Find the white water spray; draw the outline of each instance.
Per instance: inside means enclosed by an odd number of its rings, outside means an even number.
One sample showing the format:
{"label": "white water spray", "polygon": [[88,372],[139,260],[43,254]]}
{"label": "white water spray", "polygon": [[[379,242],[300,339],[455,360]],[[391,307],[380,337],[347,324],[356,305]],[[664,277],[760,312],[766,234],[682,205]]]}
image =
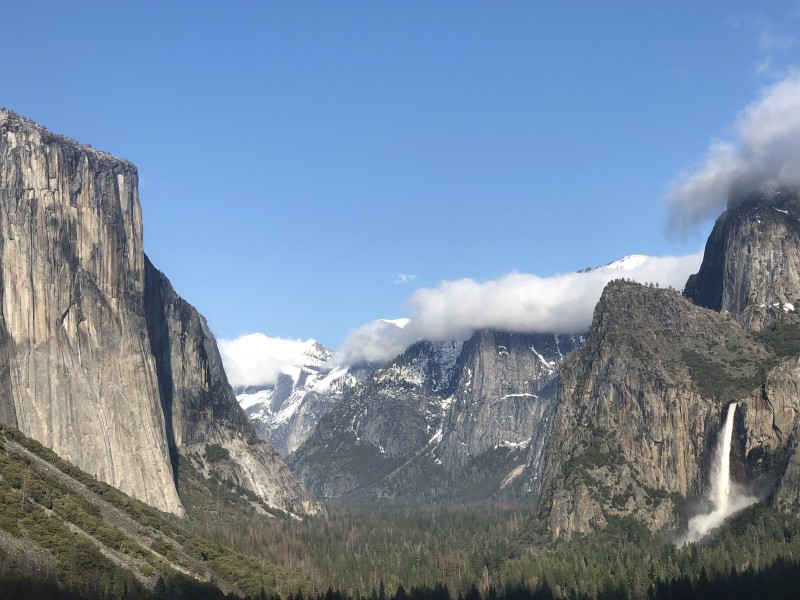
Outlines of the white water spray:
{"label": "white water spray", "polygon": [[728,406],[725,424],[721,433],[715,456],[711,481],[710,500],[714,504],[714,508],[710,513],[697,515],[689,520],[687,534],[683,540],[684,544],[697,541],[722,524],[726,518],[748,506],[756,502],[757,498],[739,493],[735,486],[730,479],[730,455],[735,413],[738,403],[733,403]]}

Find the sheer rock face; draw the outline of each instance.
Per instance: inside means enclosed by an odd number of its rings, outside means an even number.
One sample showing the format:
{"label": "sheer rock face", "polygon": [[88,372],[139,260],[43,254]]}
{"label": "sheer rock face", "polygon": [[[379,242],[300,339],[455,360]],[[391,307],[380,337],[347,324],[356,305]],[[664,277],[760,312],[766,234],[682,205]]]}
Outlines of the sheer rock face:
{"label": "sheer rock face", "polygon": [[800,304],[800,198],[796,190],[782,189],[767,194],[757,193],[737,199],[717,221],[708,242],[700,271],[688,280],[685,293],[694,305],[672,292],[619,281],[609,284],[597,306],[586,345],[565,362],[561,374],[553,427],[549,441],[539,504],[555,537],[602,528],[615,519],[632,516],[654,530],[676,523],[673,509],[687,501],[702,503],[707,493],[712,461],[726,405],[736,400],[735,436],[730,459],[733,478],[782,509],[800,506],[800,455],[798,421],[800,410],[800,356],[792,356],[800,320],[796,314]]}
{"label": "sheer rock face", "polygon": [[747,403],[743,435],[745,442],[746,462],[744,466],[750,478],[766,476],[774,505],[782,509],[797,510],[800,499],[800,449],[798,445],[798,429],[800,422],[800,356],[795,356],[771,370],[761,388],[754,391]]}
{"label": "sheer rock face", "polygon": [[441,447],[441,459],[446,469],[453,471],[463,466],[468,460],[498,446],[527,447],[539,429],[549,427],[549,411],[556,396],[547,393],[548,386],[556,377],[563,356],[579,346],[582,340],[581,336],[530,335],[481,330],[465,344],[461,360],[462,367],[455,391],[455,400],[447,415]]}
{"label": "sheer rock face", "polygon": [[[707,243],[703,262],[698,273],[689,278],[684,294],[697,304],[731,315],[744,327],[754,331],[784,327],[795,322],[800,305],[800,189],[784,187],[766,192],[757,191],[729,201],[728,210],[719,217]],[[771,370],[760,387],[748,397],[742,431],[746,446],[746,469],[748,476],[755,477],[766,474],[774,480],[772,501],[779,507],[796,507],[800,500],[800,449],[798,445],[798,413],[800,409],[800,357],[793,357]]]}
{"label": "sheer rock face", "polygon": [[137,172],[133,165],[51,134],[13,114],[0,110],[0,310],[0,375],[4,422],[12,424],[88,472],[159,509],[180,514],[182,509],[173,480],[154,362],[150,349],[143,303],[145,266],[142,248],[142,221],[137,189]]}
{"label": "sheer rock face", "polygon": [[167,278],[146,259],[145,276],[146,284],[145,305],[152,348],[156,361],[162,406],[174,463],[176,449],[205,473],[207,466],[196,457],[202,457],[207,444],[216,444],[228,450],[229,458],[215,462],[214,469],[218,478],[229,480],[255,493],[269,504],[282,510],[300,514],[316,513],[320,506],[310,498],[302,486],[292,475],[281,458],[271,446],[257,438],[254,427],[236,400],[233,390],[228,383],[216,342],[203,317],[188,303],[176,294]]}
{"label": "sheer rock face", "polygon": [[496,487],[484,480],[484,488],[497,490],[525,472],[538,473],[544,440],[548,435],[558,369],[563,356],[582,343],[582,336],[566,336],[515,334],[487,330],[478,332],[465,342],[419,342],[391,363],[377,369],[343,398],[339,405],[321,419],[312,436],[289,458],[295,471],[314,494],[324,497],[340,497],[371,486],[379,497],[412,496],[433,487],[457,484],[459,473],[490,453],[495,453],[496,464],[509,472],[484,472],[480,480],[497,478]]}
{"label": "sheer rock face", "polygon": [[[707,477],[725,405],[735,398],[720,398],[700,391],[693,381],[692,357],[703,356],[725,374],[744,373],[742,387],[745,396],[749,390],[748,377],[757,377],[757,366],[768,360],[770,354],[730,318],[695,306],[675,292],[619,281],[608,284],[598,304],[586,345],[566,360],[561,370],[555,419],[547,450],[540,504],[555,537],[603,528],[611,518],[631,516],[656,530],[673,522],[675,503],[688,497],[701,498],[709,482]],[[742,442],[734,449],[737,456],[745,453]]]}
{"label": "sheer rock face", "polygon": [[[0,109],[0,418],[49,447],[84,470],[163,511],[183,514],[175,483],[177,452],[216,443],[230,449],[230,477],[280,508],[304,513],[303,504],[314,505],[267,445],[258,442],[225,377],[215,343],[202,316],[175,294],[168,282],[147,260],[142,249],[142,220],[134,165],[54,134],[10,112]],[[289,489],[283,496],[276,488]]]}
{"label": "sheer rock face", "polygon": [[773,323],[791,305],[800,305],[800,211],[797,191],[784,189],[768,194],[756,193],[737,203],[719,217],[707,243],[703,262],[698,273],[689,278],[684,294],[697,305],[729,314],[745,327],[754,330],[760,330]]}

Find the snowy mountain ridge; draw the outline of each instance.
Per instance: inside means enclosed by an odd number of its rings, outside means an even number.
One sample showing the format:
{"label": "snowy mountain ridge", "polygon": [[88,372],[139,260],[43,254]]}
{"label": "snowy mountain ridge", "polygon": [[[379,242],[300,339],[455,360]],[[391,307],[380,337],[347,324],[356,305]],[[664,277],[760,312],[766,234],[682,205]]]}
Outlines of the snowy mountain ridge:
{"label": "snowy mountain ridge", "polygon": [[[335,364],[338,355],[315,340],[287,340],[255,334],[248,337],[269,360],[262,361],[265,370],[275,368],[274,382],[259,385],[241,386],[236,390],[238,400],[256,426],[259,436],[273,444],[285,457],[295,451],[311,434],[318,419],[334,407],[341,399],[345,390],[353,388],[369,374],[373,379],[372,386],[426,385],[436,397],[454,385],[453,377],[458,373],[456,366],[465,342],[428,343],[426,351],[413,360],[379,368],[377,364],[361,371],[362,377],[356,377],[348,364]],[[547,340],[548,351],[531,345],[529,349],[541,365],[536,369],[549,376],[555,375],[562,357],[557,336]],[[640,254],[632,254],[613,262],[584,271],[625,273],[638,271],[653,258]],[[430,434],[435,437],[444,435],[442,418],[448,407],[430,406],[424,412]],[[404,329],[411,323],[411,318],[379,319],[378,324]],[[247,373],[249,379],[258,380],[257,373],[252,373],[258,364],[253,357],[255,346],[251,345],[244,351],[245,359],[254,361]],[[500,356],[508,356],[508,349],[501,345],[496,349]],[[509,400],[513,395],[502,395],[501,400]]]}
{"label": "snowy mountain ridge", "polygon": [[300,341],[291,345],[272,344],[271,349],[283,348],[288,351],[282,356],[277,352],[272,358],[281,364],[274,383],[250,386],[239,386],[235,391],[240,405],[254,424],[259,438],[269,442],[285,457],[293,451],[306,439],[315,426],[317,419],[331,409],[338,401],[346,388],[355,384],[355,377],[351,375],[349,366],[331,365],[335,353],[312,339],[304,342]]}

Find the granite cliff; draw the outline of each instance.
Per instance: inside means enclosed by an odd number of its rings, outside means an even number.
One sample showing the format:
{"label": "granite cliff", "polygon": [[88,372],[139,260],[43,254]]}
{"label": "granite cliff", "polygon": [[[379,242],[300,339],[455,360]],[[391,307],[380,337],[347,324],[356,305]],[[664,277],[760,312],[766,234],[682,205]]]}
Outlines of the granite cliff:
{"label": "granite cliff", "polygon": [[620,280],[608,284],[596,308],[586,345],[565,361],[560,377],[553,428],[545,451],[545,464],[538,505],[555,538],[636,520],[655,530],[680,527],[688,515],[706,505],[712,457],[727,405],[738,401],[730,459],[732,477],[744,488],[778,508],[796,508],[800,500],[800,459],[797,451],[800,374],[800,318],[794,306],[800,295],[800,229],[797,218],[797,193],[784,189],[770,194],[754,193],[731,205],[718,220],[708,242],[700,271],[689,279],[684,295]]}
{"label": "granite cliff", "polygon": [[49,447],[84,470],[127,493],[165,511],[183,515],[178,489],[177,455],[195,456],[198,448],[216,444],[227,449],[230,458],[214,467],[269,505],[291,512],[313,511],[316,507],[273,450],[256,439],[254,430],[238,406],[223,371],[214,340],[201,316],[174,292],[165,277],[151,266],[143,251],[137,169],[130,163],[57,135],[9,111],[0,108],[0,419]]}
{"label": "granite cliff", "polygon": [[[311,499],[272,446],[258,438],[253,425],[239,405],[225,373],[215,340],[204,318],[175,292],[167,278],[146,259],[145,307],[149,336],[156,365],[161,403],[173,467],[177,464],[177,453],[186,458],[195,469],[207,476],[230,482],[252,492],[270,507],[297,514],[314,514],[319,508],[318,503]],[[208,446],[220,447],[213,461],[208,460]]]}
{"label": "granite cliff", "polygon": [[799,191],[785,188],[769,192],[754,192],[734,203],[718,218],[706,245],[703,262],[698,273],[689,278],[685,290],[685,295],[698,305],[729,314],[747,329],[758,330],[767,327],[796,304],[800,307],[800,199]]}
{"label": "granite cliff", "polygon": [[369,366],[355,367],[329,364],[335,353],[313,340],[308,340],[302,364],[284,366],[273,385],[243,386],[235,389],[238,401],[255,426],[257,435],[272,445],[284,458],[295,451],[313,432],[320,418],[335,407],[341,400],[347,390],[353,387],[371,371]]}
{"label": "granite cliff", "polygon": [[586,345],[566,360],[561,372],[554,424],[547,448],[540,503],[554,536],[603,528],[614,519],[630,516],[656,530],[675,523],[676,511],[686,498],[702,498],[722,412],[731,400],[744,397],[759,384],[760,365],[770,360],[771,354],[734,321],[712,311],[695,306],[676,292],[620,281],[608,284],[596,308]]}
{"label": "granite cliff", "polygon": [[421,501],[487,497],[496,493],[529,469],[534,477],[540,467],[542,443],[549,429],[558,369],[563,356],[582,343],[580,336],[527,335],[483,330],[464,342],[420,342],[386,365],[375,369],[364,381],[347,391],[338,405],[322,418],[312,434],[289,459],[294,471],[314,494],[326,498],[352,497],[367,500]]}

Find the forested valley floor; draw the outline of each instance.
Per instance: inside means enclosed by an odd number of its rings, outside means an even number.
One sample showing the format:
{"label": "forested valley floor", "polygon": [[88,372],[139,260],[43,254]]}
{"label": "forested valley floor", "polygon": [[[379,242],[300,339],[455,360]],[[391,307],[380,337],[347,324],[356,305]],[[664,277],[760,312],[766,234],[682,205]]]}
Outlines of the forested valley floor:
{"label": "forested valley floor", "polygon": [[298,600],[484,600],[700,598],[795,598],[800,587],[800,521],[797,510],[778,513],[759,503],[736,515],[708,540],[679,548],[668,535],[654,535],[633,520],[617,519],[603,532],[554,542],[528,497],[459,505],[364,508],[329,506],[327,516],[297,520],[254,513],[245,495],[221,481],[210,486],[190,476],[180,494],[190,516],[183,520],[159,512],[132,499],[70,465],[40,445],[9,429],[0,435],[0,598],[148,599],[241,597]]}

